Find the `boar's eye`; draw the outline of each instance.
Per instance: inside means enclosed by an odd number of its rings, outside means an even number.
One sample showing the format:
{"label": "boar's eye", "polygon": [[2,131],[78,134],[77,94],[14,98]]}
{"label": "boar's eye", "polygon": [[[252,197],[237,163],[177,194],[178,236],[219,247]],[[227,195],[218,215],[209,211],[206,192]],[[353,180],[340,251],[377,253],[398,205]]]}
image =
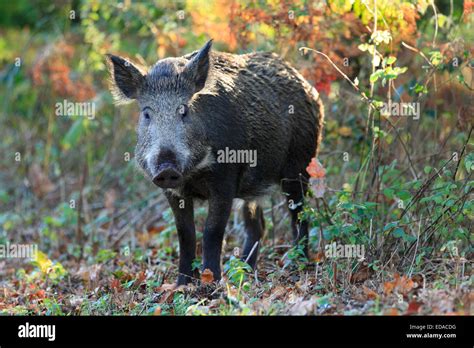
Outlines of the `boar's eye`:
{"label": "boar's eye", "polygon": [[144,111],[143,112],[143,118],[145,122],[145,123],[149,123],[151,118],[150,113],[146,110]]}
{"label": "boar's eye", "polygon": [[182,116],[184,118],[188,113],[188,106],[184,104],[181,104],[178,108],[177,110],[178,114]]}

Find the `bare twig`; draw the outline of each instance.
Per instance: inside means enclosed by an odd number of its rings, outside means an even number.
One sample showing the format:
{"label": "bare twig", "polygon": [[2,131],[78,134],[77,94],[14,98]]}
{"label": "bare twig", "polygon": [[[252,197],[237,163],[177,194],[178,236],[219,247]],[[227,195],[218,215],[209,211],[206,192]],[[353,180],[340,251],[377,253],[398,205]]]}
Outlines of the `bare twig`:
{"label": "bare twig", "polygon": [[249,254],[245,260],[246,263],[248,263],[248,262],[255,251],[259,243],[257,240],[253,246]]}
{"label": "bare twig", "polygon": [[438,30],[438,23],[437,12],[436,7],[433,1],[434,0],[431,0],[430,3],[431,7],[432,6],[435,16],[435,32],[433,38],[432,46],[435,47],[436,43],[436,41]]}
{"label": "bare twig", "polygon": [[361,93],[362,98],[368,102],[372,105],[371,101],[365,94],[361,92],[359,88],[342,70],[332,61],[330,57],[329,57],[324,53],[320,51],[311,48],[305,47],[301,47],[299,50],[305,55],[306,51],[310,51],[320,55],[326,58],[333,67],[351,84],[354,89],[360,93]]}

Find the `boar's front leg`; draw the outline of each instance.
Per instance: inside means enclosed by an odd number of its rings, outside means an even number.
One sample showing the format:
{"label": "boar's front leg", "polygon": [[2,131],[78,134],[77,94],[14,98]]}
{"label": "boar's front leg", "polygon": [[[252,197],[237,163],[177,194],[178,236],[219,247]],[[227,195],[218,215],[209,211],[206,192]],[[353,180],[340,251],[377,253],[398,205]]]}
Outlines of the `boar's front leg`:
{"label": "boar's front leg", "polygon": [[219,185],[222,190],[220,193],[216,192],[209,197],[209,210],[204,232],[203,237],[203,270],[208,269],[212,271],[214,280],[219,280],[221,277],[221,265],[220,267],[222,244],[225,230],[232,206],[233,195],[229,194],[222,194],[221,192],[224,192],[223,187]]}
{"label": "boar's front leg", "polygon": [[184,285],[190,282],[193,278],[192,263],[195,258],[196,250],[196,240],[194,219],[193,202],[192,198],[180,198],[168,193],[166,195],[173,212],[175,219],[179,242],[180,253],[179,262],[179,273],[177,281],[177,285]]}

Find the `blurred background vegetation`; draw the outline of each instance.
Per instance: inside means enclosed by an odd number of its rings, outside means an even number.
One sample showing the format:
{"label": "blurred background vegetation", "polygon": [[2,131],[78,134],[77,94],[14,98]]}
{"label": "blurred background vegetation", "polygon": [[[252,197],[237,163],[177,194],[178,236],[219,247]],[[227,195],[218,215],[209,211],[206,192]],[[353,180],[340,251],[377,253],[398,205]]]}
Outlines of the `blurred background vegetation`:
{"label": "blurred background vegetation", "polygon": [[[0,207],[0,243],[37,243],[40,250],[70,270],[131,254],[137,261],[158,260],[162,283],[177,260],[177,241],[171,214],[159,191],[134,169],[133,154],[138,111],[135,105],[114,107],[109,90],[104,54],[111,52],[144,64],[152,64],[158,59],[186,54],[202,46],[210,37],[214,39],[214,49],[242,54],[258,50],[274,51],[290,62],[320,91],[326,107],[324,139],[319,158],[326,170],[326,192],[323,199],[310,198],[306,213],[312,221],[311,243],[315,261],[322,262],[321,245],[333,242],[365,244],[368,255],[366,263],[340,261],[345,279],[372,274],[382,277],[387,268],[411,275],[433,267],[437,258],[459,262],[472,259],[473,205],[473,181],[472,128],[474,111],[472,91],[473,42],[472,1],[395,0],[374,2],[361,0],[295,1],[280,0],[150,1],[45,1],[0,1]],[[282,195],[274,194],[265,207],[268,230],[261,257],[295,264],[301,257],[297,249],[281,255],[271,247],[289,240],[289,220],[281,204]],[[420,119],[382,115],[377,104],[388,100],[420,103]],[[55,103],[64,101],[95,103],[96,118],[55,116]],[[231,251],[242,227],[237,213],[231,223],[227,249]],[[332,261],[325,264],[323,281],[328,287],[335,276]],[[13,279],[17,267],[0,269],[0,278]],[[197,210],[198,231],[202,231],[205,209],[204,205]],[[334,67],[333,63],[359,88],[357,92]],[[302,46],[325,53],[327,58],[313,52],[301,53]],[[461,274],[448,280],[459,286]],[[35,267],[22,266],[27,274]]]}

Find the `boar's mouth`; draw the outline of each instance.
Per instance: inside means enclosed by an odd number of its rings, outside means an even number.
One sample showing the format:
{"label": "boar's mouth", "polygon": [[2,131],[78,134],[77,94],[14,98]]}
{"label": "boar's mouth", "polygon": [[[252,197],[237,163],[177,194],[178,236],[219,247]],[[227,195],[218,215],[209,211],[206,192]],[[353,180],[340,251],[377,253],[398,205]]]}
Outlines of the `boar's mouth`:
{"label": "boar's mouth", "polygon": [[167,162],[166,163],[160,164],[153,175],[152,182],[159,187],[164,189],[173,188],[179,187],[183,180],[183,176],[175,165],[171,163]]}

